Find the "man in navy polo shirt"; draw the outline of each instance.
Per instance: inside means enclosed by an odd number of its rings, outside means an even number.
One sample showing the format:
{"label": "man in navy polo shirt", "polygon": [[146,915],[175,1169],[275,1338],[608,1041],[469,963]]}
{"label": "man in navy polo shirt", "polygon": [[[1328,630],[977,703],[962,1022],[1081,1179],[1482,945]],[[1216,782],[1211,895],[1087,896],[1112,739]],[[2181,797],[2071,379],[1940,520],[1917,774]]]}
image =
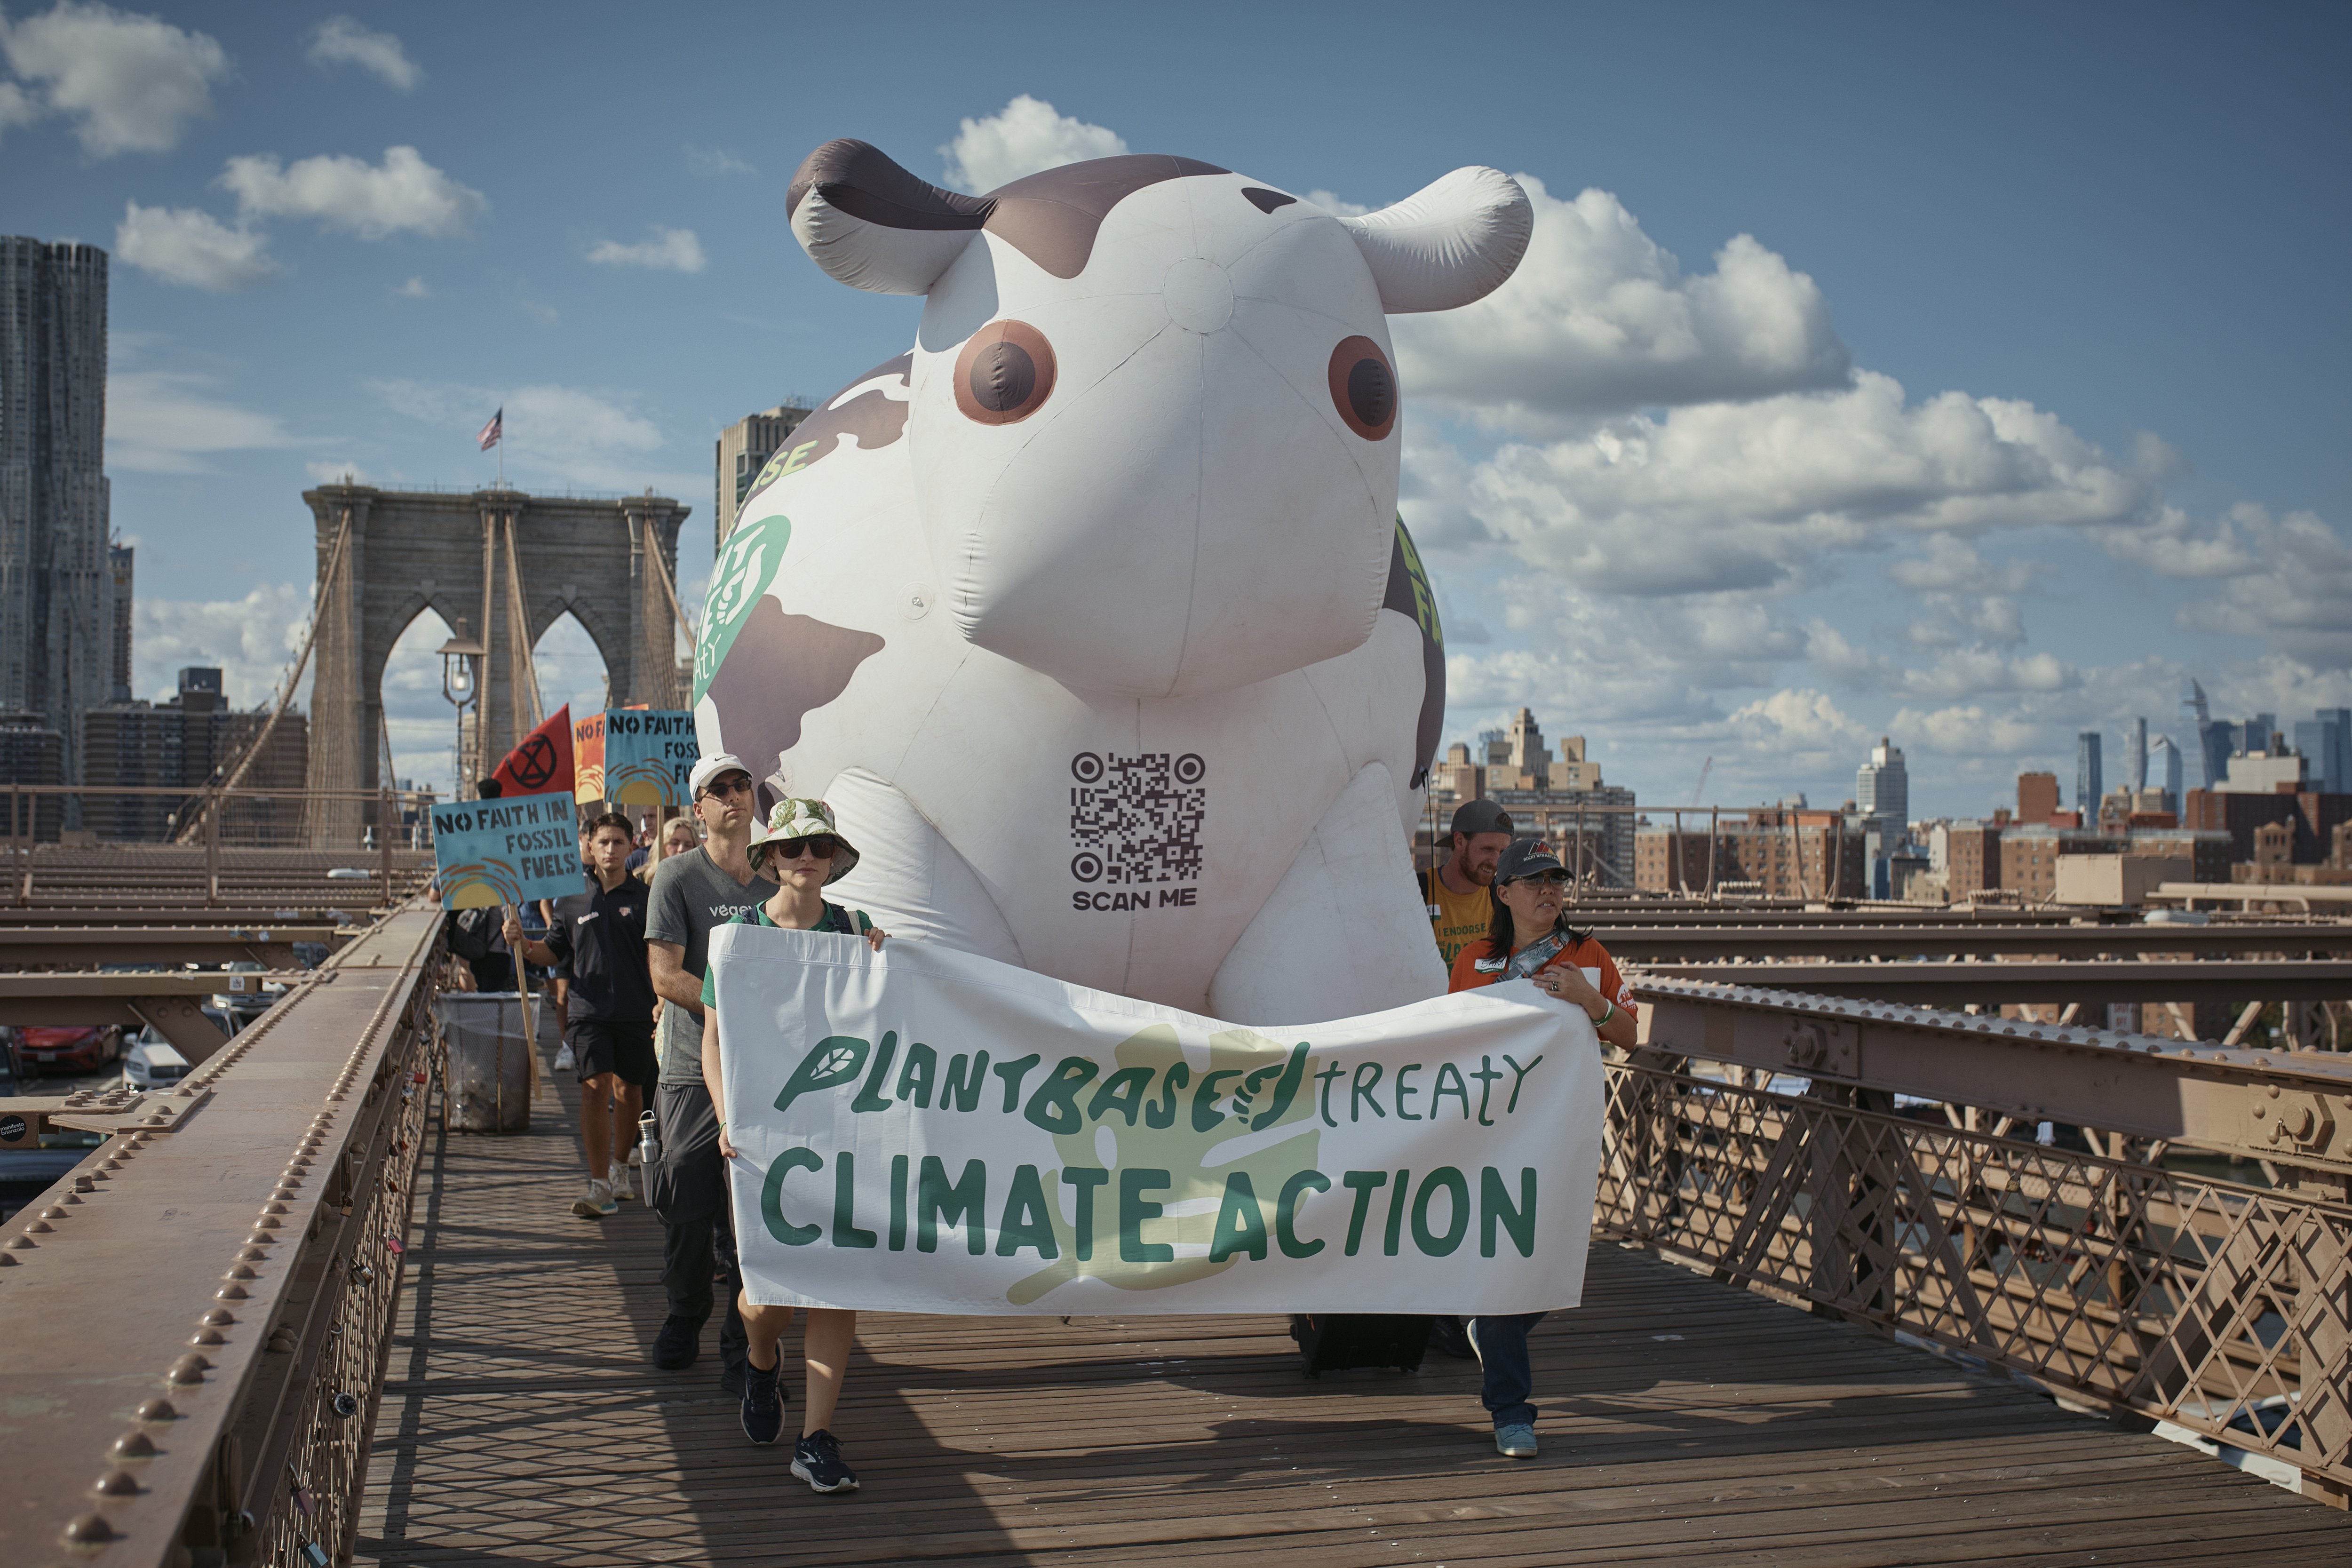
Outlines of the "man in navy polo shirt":
{"label": "man in navy polo shirt", "polygon": [[597,1218],[617,1212],[617,1196],[634,1197],[626,1161],[646,1096],[657,1080],[658,1068],[653,1042],[656,997],[649,973],[646,930],[649,890],[625,869],[635,836],[626,816],[606,813],[587,824],[589,873],[582,891],[554,901],[552,924],[544,942],[526,938],[520,921],[509,915],[505,931],[509,944],[531,963],[569,966],[571,1000],[565,1035],[575,1057],[583,1094],[581,1126],[589,1178],[585,1194],[571,1206],[580,1217]]}

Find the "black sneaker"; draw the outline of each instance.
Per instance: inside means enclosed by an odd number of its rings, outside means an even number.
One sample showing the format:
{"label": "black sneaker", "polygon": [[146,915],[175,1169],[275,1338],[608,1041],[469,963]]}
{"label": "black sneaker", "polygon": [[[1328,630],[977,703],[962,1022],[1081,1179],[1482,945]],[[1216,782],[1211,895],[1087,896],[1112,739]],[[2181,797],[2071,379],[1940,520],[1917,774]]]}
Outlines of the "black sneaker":
{"label": "black sneaker", "polygon": [[719,1383],[719,1390],[723,1396],[740,1398],[744,1392],[747,1362],[738,1361],[723,1364]]}
{"label": "black sneaker", "polygon": [[740,1407],[740,1422],[748,1438],[756,1445],[773,1444],[782,1433],[786,1405],[777,1374],[780,1367],[762,1370],[750,1367],[745,1375]]}
{"label": "black sneaker", "polygon": [[655,1341],[650,1358],[654,1365],[664,1371],[678,1371],[689,1367],[698,1357],[702,1320],[671,1314],[666,1320]]}
{"label": "black sneaker", "polygon": [[1433,1318],[1429,1342],[1429,1346],[1454,1359],[1475,1360],[1476,1356],[1460,1320],[1451,1315],[1440,1315]]}
{"label": "black sneaker", "polygon": [[829,1431],[823,1430],[797,1440],[791,1467],[792,1474],[808,1483],[816,1492],[828,1493],[858,1489],[859,1482],[856,1473],[842,1460],[838,1442]]}

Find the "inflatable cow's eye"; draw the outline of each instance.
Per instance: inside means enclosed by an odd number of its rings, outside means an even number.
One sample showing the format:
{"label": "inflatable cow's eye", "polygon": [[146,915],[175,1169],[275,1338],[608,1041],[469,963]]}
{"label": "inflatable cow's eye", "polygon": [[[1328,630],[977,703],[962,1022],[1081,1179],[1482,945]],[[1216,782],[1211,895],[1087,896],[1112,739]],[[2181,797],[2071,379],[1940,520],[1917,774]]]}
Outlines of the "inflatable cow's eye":
{"label": "inflatable cow's eye", "polygon": [[956,361],[954,389],[958,406],[966,416],[983,425],[1005,425],[1019,422],[1039,409],[1050,397],[1055,379],[1055,355],[1044,335],[1024,322],[1008,320],[991,323],[971,336]]}
{"label": "inflatable cow's eye", "polygon": [[1370,442],[1385,438],[1393,428],[1399,400],[1395,375],[1380,346],[1366,336],[1352,336],[1341,342],[1334,350],[1328,364],[1328,389],[1338,412],[1352,431]]}

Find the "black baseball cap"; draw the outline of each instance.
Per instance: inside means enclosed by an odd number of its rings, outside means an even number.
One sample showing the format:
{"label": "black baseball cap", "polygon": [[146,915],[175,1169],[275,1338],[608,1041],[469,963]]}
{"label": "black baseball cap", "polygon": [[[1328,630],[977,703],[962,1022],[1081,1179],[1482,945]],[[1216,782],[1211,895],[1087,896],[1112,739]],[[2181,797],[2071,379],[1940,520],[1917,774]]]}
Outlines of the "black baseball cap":
{"label": "black baseball cap", "polygon": [[1497,859],[1494,879],[1496,886],[1513,880],[1551,871],[1564,871],[1565,868],[1559,858],[1539,839],[1517,839],[1504,848]]}
{"label": "black baseball cap", "polygon": [[1511,834],[1514,830],[1509,815],[1492,800],[1481,798],[1465,802],[1458,807],[1452,819],[1451,832],[1469,836],[1489,833]]}

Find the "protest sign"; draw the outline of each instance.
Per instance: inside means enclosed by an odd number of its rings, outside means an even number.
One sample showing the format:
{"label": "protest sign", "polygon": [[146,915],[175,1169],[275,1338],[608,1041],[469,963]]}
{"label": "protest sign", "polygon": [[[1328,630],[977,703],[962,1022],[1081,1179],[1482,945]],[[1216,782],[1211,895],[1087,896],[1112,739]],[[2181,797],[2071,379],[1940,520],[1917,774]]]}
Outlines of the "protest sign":
{"label": "protest sign", "polygon": [[688,779],[699,753],[693,714],[684,710],[608,710],[604,715],[601,785],[604,798],[619,804],[683,805],[690,800]]}
{"label": "protest sign", "polygon": [[605,713],[599,711],[574,721],[572,726],[575,786],[574,797],[576,804],[588,805],[604,800],[604,744]]}
{"label": "protest sign", "polygon": [[712,934],[736,1233],[745,1283],[754,1302],[950,1313],[1516,1312],[1574,1306],[1580,1298],[1601,1149],[1602,1082],[1597,1037],[1582,1013],[1517,982],[1330,1023],[1255,1029],[1071,984],[936,945],[893,940],[878,954],[847,935],[729,924]]}
{"label": "protest sign", "polygon": [[454,910],[566,896],[581,890],[583,868],[577,840],[577,815],[572,792],[568,791],[457,803],[434,808],[432,820],[437,879],[444,908]]}

